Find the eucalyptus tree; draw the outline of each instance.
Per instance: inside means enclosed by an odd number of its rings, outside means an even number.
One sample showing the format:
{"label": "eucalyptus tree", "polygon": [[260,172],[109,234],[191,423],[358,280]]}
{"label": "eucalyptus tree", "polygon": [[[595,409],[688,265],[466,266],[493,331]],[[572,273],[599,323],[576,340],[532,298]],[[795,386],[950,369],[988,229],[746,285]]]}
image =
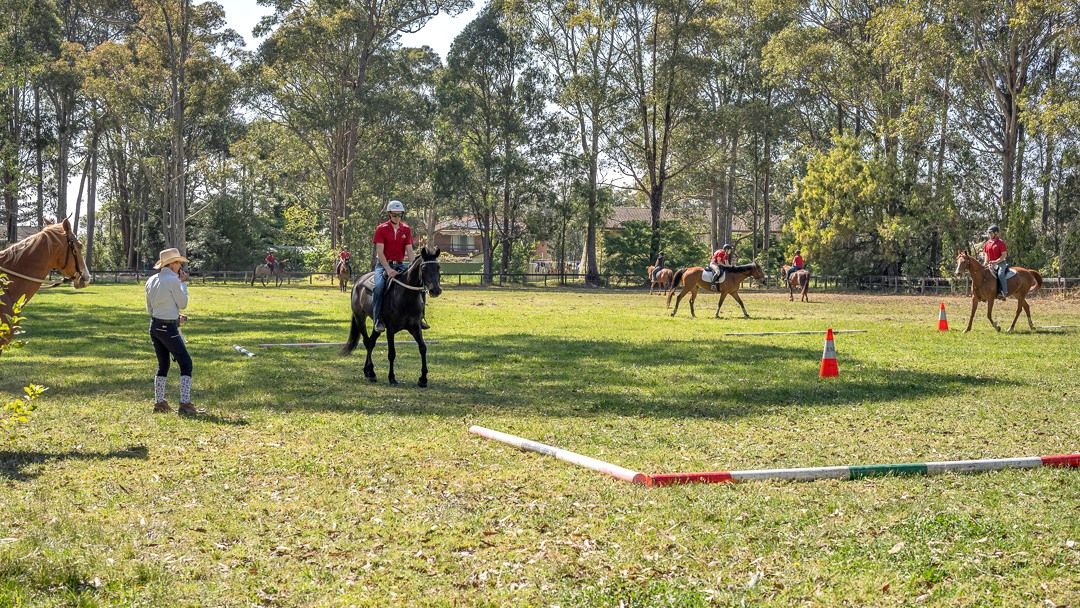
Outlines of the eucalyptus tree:
{"label": "eucalyptus tree", "polygon": [[[434,0],[419,2],[408,0],[263,0],[274,9],[274,14],[264,19],[255,33],[269,35],[258,50],[258,63],[251,68],[251,82],[255,93],[254,106],[267,117],[290,128],[311,152],[325,178],[330,201],[329,222],[332,247],[341,243],[342,224],[357,181],[358,156],[364,150],[360,140],[363,122],[372,87],[370,80],[372,62],[392,51],[401,33],[418,32],[428,20],[441,12],[456,14],[471,6],[471,0]],[[391,133],[376,133],[379,138],[392,138]]]}
{"label": "eucalyptus tree", "polygon": [[54,3],[50,0],[0,0],[0,99],[0,192],[4,205],[4,216],[7,226],[6,240],[14,242],[19,216],[21,190],[25,183],[25,145],[31,135],[33,86],[47,62],[59,47],[59,21],[56,15]]}
{"label": "eucalyptus tree", "polygon": [[575,123],[579,162],[571,165],[580,167],[585,181],[586,205],[585,255],[586,259],[585,273],[588,284],[598,282],[600,278],[597,261],[597,231],[600,218],[598,206],[599,201],[601,158],[606,141],[604,136],[616,122],[614,110],[619,105],[622,92],[617,85],[615,74],[620,52],[617,46],[618,4],[616,0],[542,0],[526,6],[516,5],[528,16],[530,32],[539,59],[551,75],[553,85],[552,102]]}
{"label": "eucalyptus tree", "polygon": [[617,45],[620,51],[617,79],[624,101],[622,108],[625,119],[614,131],[615,141],[610,149],[611,157],[622,172],[649,201],[652,233],[649,257],[654,258],[660,248],[660,217],[665,191],[670,181],[701,160],[694,157],[679,158],[677,165],[673,155],[674,137],[691,123],[690,119],[700,108],[698,95],[706,69],[706,59],[690,51],[699,46],[694,43],[703,35],[717,5],[704,0],[632,0],[621,3]]}
{"label": "eucalyptus tree", "polygon": [[513,244],[524,237],[522,212],[529,205],[537,202],[543,175],[538,168],[544,156],[552,154],[551,136],[555,131],[551,117],[545,112],[544,73],[533,61],[523,31],[510,20],[502,2],[493,2],[465,28],[454,42],[448,57],[448,66],[440,85],[440,100],[443,113],[456,135],[464,194],[481,235],[484,252],[484,274],[486,282],[492,279],[495,239],[500,247],[500,269],[503,274],[509,271],[513,253]]}

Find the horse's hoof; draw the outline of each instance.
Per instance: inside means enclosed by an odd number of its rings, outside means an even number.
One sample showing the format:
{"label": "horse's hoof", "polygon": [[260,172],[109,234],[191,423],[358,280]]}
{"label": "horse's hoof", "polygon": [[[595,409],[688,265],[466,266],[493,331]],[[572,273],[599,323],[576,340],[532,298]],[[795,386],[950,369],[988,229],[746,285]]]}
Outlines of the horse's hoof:
{"label": "horse's hoof", "polygon": [[377,378],[374,376],[366,376],[366,379],[371,383],[375,383],[377,382]]}
{"label": "horse's hoof", "polygon": [[389,379],[388,382],[388,384],[396,386],[400,384],[396,379]]}
{"label": "horse's hoof", "polygon": [[422,388],[426,388],[428,385],[428,383],[426,379],[421,379],[417,382],[417,386]]}

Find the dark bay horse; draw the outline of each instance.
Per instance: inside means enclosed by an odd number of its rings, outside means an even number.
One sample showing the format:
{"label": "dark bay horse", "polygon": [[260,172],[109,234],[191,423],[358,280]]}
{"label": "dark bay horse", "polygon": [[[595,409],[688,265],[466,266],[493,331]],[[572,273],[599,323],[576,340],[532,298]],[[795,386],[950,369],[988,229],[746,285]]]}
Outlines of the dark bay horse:
{"label": "dark bay horse", "polygon": [[[965,270],[970,274],[972,281],[972,306],[968,324],[964,334],[971,330],[974,317],[980,301],[987,302],[987,319],[998,332],[1002,328],[993,320],[992,313],[998,291],[998,283],[995,274],[967,252],[958,250],[955,274],[959,275]],[[1009,268],[1017,273],[1007,280],[1007,296],[1017,298],[1017,308],[1009,332],[1013,330],[1021,312],[1025,311],[1030,330],[1036,330],[1031,318],[1030,307],[1026,300],[1026,294],[1041,287],[1043,281],[1040,273],[1034,270],[1014,266]]]}
{"label": "dark bay horse", "polygon": [[675,307],[670,316],[675,316],[682,298],[688,293],[692,294],[689,301],[690,305],[691,317],[695,317],[694,305],[699,289],[704,288],[709,291],[720,292],[720,297],[715,316],[719,319],[719,313],[726,296],[731,295],[741,307],[744,318],[750,318],[742,301],[737,292],[743,280],[750,277],[764,282],[765,276],[759,264],[755,262],[750,264],[735,266],[722,266],[726,274],[723,281],[716,286],[711,282],[703,281],[704,268],[699,266],[682,269],[675,273],[672,286],[667,295],[667,305],[670,309],[672,295],[673,296],[681,283],[682,289],[677,298]]}
{"label": "dark bay horse", "polygon": [[[389,281],[384,290],[381,312],[383,323],[386,329],[389,366],[388,382],[393,385],[398,384],[394,370],[396,354],[394,335],[401,330],[408,331],[417,343],[421,357],[421,374],[417,386],[426,387],[428,370],[426,356],[427,348],[420,325],[424,311],[424,291],[435,297],[441,295],[439,257],[440,249],[436,247],[433,252],[424,246],[405,271]],[[367,352],[363,371],[365,378],[372,382],[377,381],[371,355],[379,337],[379,332],[367,333],[366,320],[373,314],[373,294],[367,280],[375,274],[370,271],[355,282],[351,296],[351,326],[348,340],[340,354],[348,356],[357,346],[361,336]]]}
{"label": "dark bay horse", "polygon": [[339,291],[344,292],[348,291],[348,283],[351,277],[348,265],[343,261],[339,260],[335,265],[336,266],[335,271],[336,276],[339,283]]}
{"label": "dark bay horse", "polygon": [[52,224],[35,234],[0,251],[0,274],[6,274],[10,282],[5,288],[4,294],[0,299],[0,313],[11,315],[13,304],[23,297],[28,301],[47,282],[49,272],[56,270],[72,281],[75,288],[80,289],[89,285],[91,278],[82,256],[82,245],[73,234],[69,220],[65,219],[60,223]]}
{"label": "dark bay horse", "polygon": [[[791,267],[789,264],[782,267],[780,278],[789,288],[789,301],[793,301],[793,294],[796,289],[799,289],[801,294],[801,302],[809,302],[808,295],[808,288],[810,276],[810,272],[804,268],[794,272],[788,276],[788,271]],[[787,275],[787,279],[783,278]]]}
{"label": "dark bay horse", "polygon": [[662,294],[671,288],[674,272],[668,268],[663,268],[654,275],[654,266],[651,265],[647,267],[647,273],[650,283],[650,295],[657,291]]}

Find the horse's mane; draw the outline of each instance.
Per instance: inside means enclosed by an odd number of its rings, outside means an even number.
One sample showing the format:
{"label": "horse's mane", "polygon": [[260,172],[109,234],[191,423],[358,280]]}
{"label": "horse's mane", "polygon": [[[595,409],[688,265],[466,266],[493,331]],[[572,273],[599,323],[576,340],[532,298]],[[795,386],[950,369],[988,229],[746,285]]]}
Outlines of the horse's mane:
{"label": "horse's mane", "polygon": [[34,249],[40,241],[57,237],[66,237],[66,231],[62,223],[56,223],[47,226],[38,232],[20,241],[19,241],[0,251],[0,259],[1,259],[13,264],[19,262],[21,258]]}
{"label": "horse's mane", "polygon": [[722,266],[722,269],[728,272],[748,272],[753,270],[757,265],[756,263],[752,263],[748,264],[729,266]]}

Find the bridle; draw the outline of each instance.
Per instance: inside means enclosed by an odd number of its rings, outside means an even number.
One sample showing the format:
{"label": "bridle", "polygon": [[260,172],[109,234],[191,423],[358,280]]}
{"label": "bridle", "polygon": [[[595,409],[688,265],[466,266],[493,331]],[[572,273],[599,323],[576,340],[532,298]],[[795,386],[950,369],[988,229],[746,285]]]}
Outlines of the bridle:
{"label": "bridle", "polygon": [[[67,241],[67,245],[64,262],[59,269],[62,273],[73,256],[75,263],[75,272],[70,276],[65,275],[66,279],[71,280],[83,273],[79,269],[78,261],[79,257],[75,249],[77,240],[72,234],[65,234]],[[48,275],[40,279],[26,275],[4,267],[0,265],[0,272],[29,281],[41,284],[43,289],[51,288],[61,284],[63,281],[56,281],[50,284],[46,285],[48,281]]]}
{"label": "bridle", "polygon": [[[427,293],[427,288],[423,281],[422,270],[421,271],[421,285],[417,286],[408,284],[400,280],[396,276],[391,279],[391,282],[396,283],[407,289],[424,293]],[[417,264],[413,264],[410,268],[413,266],[418,266],[422,269],[424,265],[437,263],[437,260],[425,260]],[[406,274],[409,272],[406,269]]]}

